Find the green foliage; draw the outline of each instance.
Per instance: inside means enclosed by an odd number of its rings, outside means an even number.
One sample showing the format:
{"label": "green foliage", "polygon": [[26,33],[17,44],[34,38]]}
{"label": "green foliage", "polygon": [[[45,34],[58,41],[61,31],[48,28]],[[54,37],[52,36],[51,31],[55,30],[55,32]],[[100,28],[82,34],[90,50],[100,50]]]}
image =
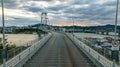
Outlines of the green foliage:
{"label": "green foliage", "polygon": [[10,45],[12,44],[7,44],[6,47],[7,50],[9,50],[13,48],[16,48],[16,45],[14,44]]}
{"label": "green foliage", "polygon": [[[6,49],[9,50],[13,48],[16,48],[16,45],[11,43],[8,43],[7,39],[5,39]],[[0,49],[3,49],[2,42],[2,40],[0,40]],[[0,39],[1,39],[1,38],[0,37]]]}
{"label": "green foliage", "polygon": [[37,32],[37,29],[17,29],[16,28],[15,33],[19,33],[32,34],[33,32]]}

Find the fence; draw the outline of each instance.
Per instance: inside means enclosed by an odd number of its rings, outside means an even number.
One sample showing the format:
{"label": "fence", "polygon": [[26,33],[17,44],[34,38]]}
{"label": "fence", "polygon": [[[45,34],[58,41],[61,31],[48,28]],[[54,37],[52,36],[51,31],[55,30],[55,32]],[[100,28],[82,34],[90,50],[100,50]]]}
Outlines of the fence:
{"label": "fence", "polygon": [[[95,64],[99,67],[112,67],[113,64],[112,61],[109,60],[103,56],[93,49],[88,46],[84,43],[77,39],[77,38],[70,34],[67,34],[70,39],[75,42],[76,45],[89,57],[94,63]],[[115,67],[119,67],[116,63],[115,66]]]}
{"label": "fence", "polygon": [[[13,53],[14,57],[6,62],[6,66],[9,67],[20,67],[29,59],[36,53],[38,49],[44,45],[44,43],[46,43],[52,35],[50,32],[49,34],[40,40],[36,41],[32,43],[34,45],[32,45],[26,49],[15,56]],[[0,65],[0,67],[2,67],[2,65]]]}

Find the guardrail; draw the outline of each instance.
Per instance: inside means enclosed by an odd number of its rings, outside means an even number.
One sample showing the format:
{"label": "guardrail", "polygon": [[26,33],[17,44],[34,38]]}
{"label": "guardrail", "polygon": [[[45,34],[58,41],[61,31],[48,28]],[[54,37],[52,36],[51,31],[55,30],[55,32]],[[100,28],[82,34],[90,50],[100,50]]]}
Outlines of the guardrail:
{"label": "guardrail", "polygon": [[32,45],[40,40],[42,38],[37,38],[37,39],[30,41],[26,43],[22,44],[22,46],[19,46],[15,48],[11,49],[7,51],[7,61],[14,57],[23,51],[28,48]]}
{"label": "guardrail", "polygon": [[[74,42],[78,48],[79,47],[91,60],[92,62],[93,60],[94,65],[95,63],[97,67],[112,67],[113,65],[112,61],[109,60],[100,54],[96,51],[91,48],[82,42],[72,35],[68,33],[67,32],[67,36],[73,41],[74,41]],[[116,63],[115,66],[115,67],[119,67]]]}
{"label": "guardrail", "polygon": [[[50,32],[48,35],[43,38],[39,41],[35,43],[31,46],[25,50],[23,51],[19,54],[14,57],[8,61],[6,63],[6,67],[20,67],[29,59],[38,51],[40,47],[41,47],[51,38],[52,34]],[[0,67],[2,67],[2,65],[0,65]]]}

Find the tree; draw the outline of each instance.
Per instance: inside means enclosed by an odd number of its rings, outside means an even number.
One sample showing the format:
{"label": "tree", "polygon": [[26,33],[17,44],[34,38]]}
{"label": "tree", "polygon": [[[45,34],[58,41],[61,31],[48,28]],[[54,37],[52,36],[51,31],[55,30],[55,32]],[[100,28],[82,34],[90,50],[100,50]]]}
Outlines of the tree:
{"label": "tree", "polygon": [[[7,39],[5,39],[6,49],[9,50],[13,48],[16,48],[16,45],[11,43],[8,43]],[[0,49],[3,49],[2,42],[2,38],[0,38]]]}

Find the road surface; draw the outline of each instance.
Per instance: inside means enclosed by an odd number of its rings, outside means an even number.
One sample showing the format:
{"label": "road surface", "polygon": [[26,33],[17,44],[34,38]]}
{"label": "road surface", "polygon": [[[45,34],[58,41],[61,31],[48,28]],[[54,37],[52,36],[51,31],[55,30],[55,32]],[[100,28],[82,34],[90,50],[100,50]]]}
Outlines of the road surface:
{"label": "road surface", "polygon": [[61,33],[54,33],[54,34],[50,40],[41,48],[39,50],[32,58],[25,63],[23,67],[97,67],[86,57],[88,56],[86,56],[75,46],[73,42],[71,42],[71,41],[68,37]]}

